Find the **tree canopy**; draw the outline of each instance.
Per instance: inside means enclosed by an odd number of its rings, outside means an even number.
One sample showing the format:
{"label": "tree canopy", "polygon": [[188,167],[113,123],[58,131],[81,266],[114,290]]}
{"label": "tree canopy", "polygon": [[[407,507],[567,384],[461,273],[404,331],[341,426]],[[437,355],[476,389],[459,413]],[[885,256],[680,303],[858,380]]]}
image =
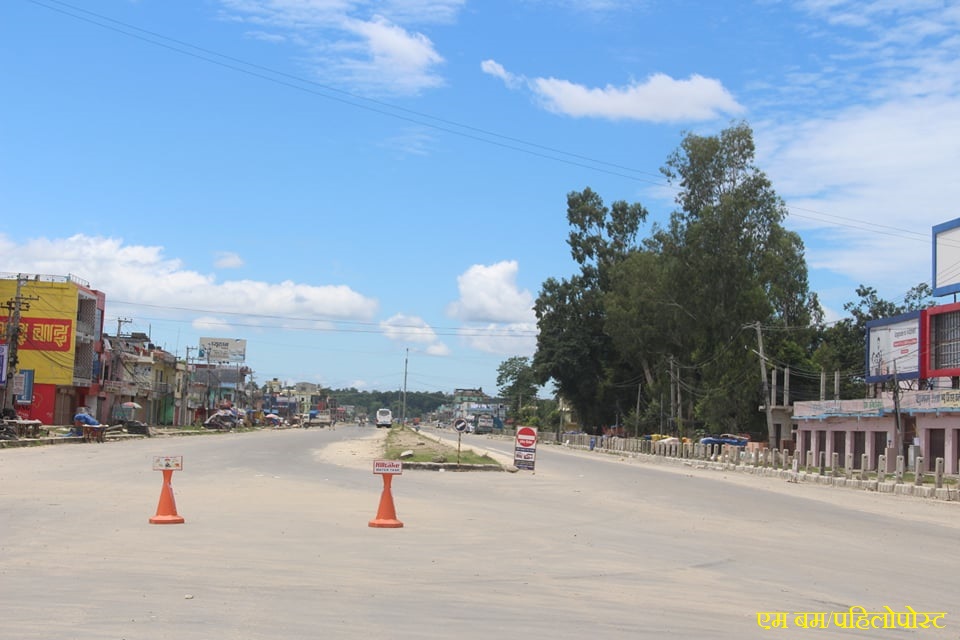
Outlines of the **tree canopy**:
{"label": "tree canopy", "polygon": [[675,209],[665,226],[654,225],[640,244],[635,239],[648,214],[642,205],[616,201],[609,209],[591,189],[568,194],[567,218],[571,228],[568,244],[580,272],[567,280],[547,279],[535,304],[540,333],[533,363],[539,384],[553,378],[560,394],[573,405],[585,426],[596,427],[617,422],[631,413],[634,423],[656,431],[670,415],[678,433],[697,427],[712,431],[759,431],[762,382],[758,372],[755,325],[776,331],[773,349],[808,351],[814,336],[810,326],[822,316],[817,299],[809,292],[803,244],[798,235],[781,226],[787,210],[764,173],[755,166],[752,130],[741,122],[714,136],[686,135],[679,148],[668,157],[662,172],[677,192]]}

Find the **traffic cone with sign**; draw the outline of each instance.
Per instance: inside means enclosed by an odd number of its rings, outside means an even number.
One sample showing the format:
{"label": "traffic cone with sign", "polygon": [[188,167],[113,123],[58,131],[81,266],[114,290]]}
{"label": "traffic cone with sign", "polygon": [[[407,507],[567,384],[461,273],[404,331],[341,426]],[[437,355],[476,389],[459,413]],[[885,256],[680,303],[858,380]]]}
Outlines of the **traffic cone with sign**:
{"label": "traffic cone with sign", "polygon": [[399,528],[403,527],[403,523],[397,519],[396,512],[391,491],[391,486],[393,474],[383,474],[383,488],[377,513],[376,518],[368,523],[370,527],[381,528]]}
{"label": "traffic cone with sign", "polygon": [[152,524],[175,524],[184,523],[184,518],[178,514],[172,489],[172,476],[173,470],[169,469],[163,469],[163,483],[156,514],[148,520]]}

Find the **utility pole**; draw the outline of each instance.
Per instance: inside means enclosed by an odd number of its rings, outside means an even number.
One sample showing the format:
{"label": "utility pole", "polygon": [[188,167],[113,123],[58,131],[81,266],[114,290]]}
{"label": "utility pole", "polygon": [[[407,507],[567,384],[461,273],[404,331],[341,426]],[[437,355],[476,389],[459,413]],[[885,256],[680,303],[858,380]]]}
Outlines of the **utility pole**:
{"label": "utility pole", "polygon": [[895,414],[895,435],[894,446],[896,451],[895,456],[904,455],[904,443],[902,423],[901,418],[900,403],[899,382],[897,377],[896,364],[894,360],[893,381],[893,394]]}
{"label": "utility pole", "polygon": [[760,358],[760,371],[763,384],[762,388],[763,392],[765,413],[768,431],[768,441],[771,448],[777,447],[772,441],[774,432],[771,399],[769,395],[769,383],[768,379],[766,361],[763,344],[761,323],[759,321],[754,324],[757,333],[758,345],[758,354]]}
{"label": "utility pole", "polygon": [[38,296],[23,296],[22,291],[23,285],[26,281],[26,277],[18,273],[17,278],[15,297],[5,303],[8,313],[6,333],[7,355],[7,367],[6,386],[3,393],[3,408],[7,408],[8,396],[11,407],[13,403],[13,377],[16,373],[19,361],[18,354],[20,331],[21,312],[30,309],[30,301],[39,300]]}
{"label": "utility pole", "polygon": [[402,405],[401,420],[402,424],[406,425],[406,407],[407,385],[408,362],[409,354],[409,348],[407,348],[405,357],[404,378],[402,401]]}
{"label": "utility pole", "polygon": [[[670,371],[669,375],[670,379],[670,423],[671,427],[675,424],[676,408],[676,392],[675,387],[674,364],[673,356],[671,355],[669,360],[670,366]],[[661,428],[661,433],[665,433],[664,432]]]}
{"label": "utility pole", "polygon": [[635,438],[639,437],[639,417],[641,394],[642,384],[638,384],[638,389],[636,406],[635,413]]}

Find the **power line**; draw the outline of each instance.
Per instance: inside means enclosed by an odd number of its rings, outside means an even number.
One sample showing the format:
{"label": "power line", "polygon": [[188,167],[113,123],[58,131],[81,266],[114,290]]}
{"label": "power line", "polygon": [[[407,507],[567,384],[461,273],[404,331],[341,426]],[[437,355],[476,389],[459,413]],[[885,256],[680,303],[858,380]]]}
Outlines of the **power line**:
{"label": "power line", "polygon": [[[367,97],[239,58],[146,29],[58,0],[25,0],[33,4],[120,34],[228,69],[316,96],[386,116],[510,150],[635,181],[676,190],[674,186],[663,180],[660,174],[541,144]],[[929,241],[929,237],[912,230],[858,220],[784,203],[793,216],[826,224],[919,241]]]}

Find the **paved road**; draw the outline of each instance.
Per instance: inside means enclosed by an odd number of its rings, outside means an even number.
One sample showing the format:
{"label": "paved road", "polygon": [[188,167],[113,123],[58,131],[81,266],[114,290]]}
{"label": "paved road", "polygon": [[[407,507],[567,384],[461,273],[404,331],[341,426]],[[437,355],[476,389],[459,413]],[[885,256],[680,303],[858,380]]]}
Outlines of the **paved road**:
{"label": "paved road", "polygon": [[[541,447],[536,474],[406,472],[392,483],[401,529],[370,529],[379,499],[381,482],[371,474],[366,446],[346,461],[323,455],[325,446],[373,435],[374,429],[346,426],[335,430],[291,430],[115,443],[0,450],[0,637],[103,639],[485,638],[506,635],[529,638],[742,638],[769,635],[793,638],[890,637],[959,638],[960,614],[955,595],[959,505],[798,485],[756,478],[727,478],[720,473],[670,470],[605,456]],[[908,631],[760,630],[756,611],[844,611],[854,606],[948,612],[946,629]],[[153,455],[184,455],[185,469],[174,474],[173,484],[183,525],[149,526],[160,492],[160,474],[150,469]],[[464,443],[495,447],[491,439],[464,437]]]}

